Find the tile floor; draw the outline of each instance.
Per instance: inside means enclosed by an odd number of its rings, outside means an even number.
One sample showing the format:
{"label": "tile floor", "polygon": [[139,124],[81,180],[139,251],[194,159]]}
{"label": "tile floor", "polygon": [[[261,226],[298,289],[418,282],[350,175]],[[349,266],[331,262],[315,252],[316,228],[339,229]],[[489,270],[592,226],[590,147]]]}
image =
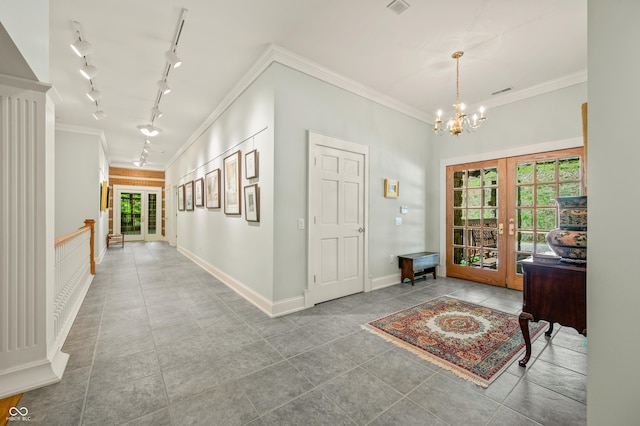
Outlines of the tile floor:
{"label": "tile floor", "polygon": [[552,339],[541,336],[533,345],[533,355],[526,370],[514,363],[487,390],[461,379],[360,328],[365,322],[444,294],[514,313],[521,308],[521,292],[447,278],[419,280],[413,288],[408,283],[323,303],[311,309],[272,319],[165,243],[151,243],[126,243],[124,248],[109,248],[63,348],[71,356],[62,382],[26,393],[19,404],[28,408],[33,423],[51,425],[279,425],[586,425],[586,350],[584,338],[572,329],[557,326]]}

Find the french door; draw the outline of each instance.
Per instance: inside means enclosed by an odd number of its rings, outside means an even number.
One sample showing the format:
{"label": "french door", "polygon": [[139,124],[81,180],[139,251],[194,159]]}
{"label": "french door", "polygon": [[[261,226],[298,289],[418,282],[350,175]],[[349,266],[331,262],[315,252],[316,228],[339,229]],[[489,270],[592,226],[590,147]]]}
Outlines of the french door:
{"label": "french door", "polygon": [[557,226],[556,197],[582,195],[584,190],[583,148],[575,148],[564,150],[450,166],[447,169],[447,261],[447,275],[474,281],[522,290],[522,270],[518,262],[534,253],[543,253],[551,250],[546,243],[546,234]]}
{"label": "french door", "polygon": [[162,188],[158,188],[122,187],[115,184],[114,191],[114,232],[123,234],[126,241],[153,241],[161,238],[162,206]]}

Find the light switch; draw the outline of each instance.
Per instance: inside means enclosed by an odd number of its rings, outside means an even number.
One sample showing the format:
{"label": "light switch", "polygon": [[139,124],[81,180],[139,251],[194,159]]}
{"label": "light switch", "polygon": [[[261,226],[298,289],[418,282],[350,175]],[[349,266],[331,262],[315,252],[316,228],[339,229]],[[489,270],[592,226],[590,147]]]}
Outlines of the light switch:
{"label": "light switch", "polygon": [[408,206],[404,205],[400,207],[400,213],[402,214],[406,214],[408,211]]}
{"label": "light switch", "polygon": [[303,218],[299,218],[301,219],[298,219],[298,229],[300,230],[304,230],[305,226],[305,222]]}
{"label": "light switch", "polygon": [[397,217],[396,216],[395,221],[396,226],[402,225],[402,219],[401,217]]}

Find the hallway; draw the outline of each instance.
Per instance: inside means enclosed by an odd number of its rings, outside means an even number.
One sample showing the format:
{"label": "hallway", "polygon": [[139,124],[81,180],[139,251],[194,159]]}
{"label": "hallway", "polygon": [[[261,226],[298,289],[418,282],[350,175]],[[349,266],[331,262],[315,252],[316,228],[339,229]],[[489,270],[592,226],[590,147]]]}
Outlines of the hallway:
{"label": "hallway", "polygon": [[515,362],[487,390],[463,380],[360,328],[363,323],[444,294],[516,314],[522,306],[521,292],[442,277],[417,281],[415,287],[405,283],[328,302],[307,310],[272,319],[164,242],[126,244],[107,251],[63,349],[71,358],[61,383],[25,393],[18,406],[28,407],[31,423],[51,425],[184,425],[366,425],[585,425],[586,417],[587,356],[585,339],[571,328],[555,327],[552,340],[542,336],[533,343],[533,355],[525,371]]}

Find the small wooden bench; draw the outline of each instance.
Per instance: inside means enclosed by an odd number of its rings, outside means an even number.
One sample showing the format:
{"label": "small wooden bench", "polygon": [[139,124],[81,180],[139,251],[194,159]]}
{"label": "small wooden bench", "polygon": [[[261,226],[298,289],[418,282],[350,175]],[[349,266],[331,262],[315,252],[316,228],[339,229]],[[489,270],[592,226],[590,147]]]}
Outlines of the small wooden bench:
{"label": "small wooden bench", "polygon": [[121,244],[122,249],[124,246],[124,236],[121,234],[108,234],[106,238],[107,249],[108,248],[114,244]]}
{"label": "small wooden bench", "polygon": [[398,256],[399,262],[399,267],[401,270],[401,284],[406,278],[410,279],[413,287],[416,277],[430,273],[432,273],[435,280],[436,278],[436,267],[439,263],[439,254],[434,252],[419,252],[417,253],[407,254]]}

